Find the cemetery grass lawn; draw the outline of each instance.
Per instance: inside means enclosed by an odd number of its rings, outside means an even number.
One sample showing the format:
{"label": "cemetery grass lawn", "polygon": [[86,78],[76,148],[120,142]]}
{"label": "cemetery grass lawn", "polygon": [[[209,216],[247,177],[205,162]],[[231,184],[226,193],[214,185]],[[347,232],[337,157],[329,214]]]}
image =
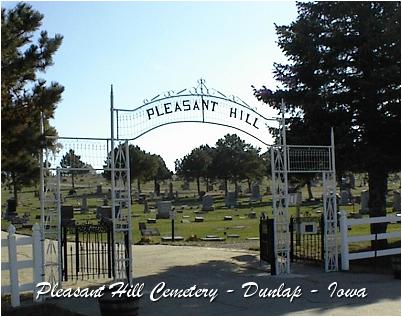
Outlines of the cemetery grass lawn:
{"label": "cemetery grass lawn", "polygon": [[[224,205],[224,199],[222,191],[215,191],[211,193],[214,197],[214,211],[198,214],[193,211],[201,210],[201,202],[196,198],[196,182],[190,182],[190,190],[186,191],[181,190],[182,181],[173,181],[174,191],[179,191],[179,199],[173,203],[177,214],[175,222],[175,236],[181,236],[186,240],[193,236],[200,238],[210,235],[215,235],[223,238],[229,234],[237,234],[240,238],[228,238],[223,242],[206,243],[199,241],[180,242],[182,244],[220,246],[248,243],[254,249],[258,249],[259,242],[245,239],[259,237],[259,216],[263,212],[272,219],[272,196],[264,195],[261,203],[254,203],[250,206],[248,196],[240,196],[238,200],[241,204],[236,209],[227,209]],[[29,187],[22,190],[19,194],[19,202],[17,210],[19,216],[23,216],[25,212],[29,215],[29,224],[39,223],[40,208],[39,199],[35,194],[38,187]],[[105,194],[110,186],[101,175],[85,175],[76,178],[76,189],[78,198],[68,198],[66,203],[78,208],[82,202],[80,196],[84,193],[92,193],[96,191],[96,184],[102,184]],[[138,243],[141,239],[138,222],[147,222],[147,218],[156,218],[156,211],[144,214],[144,206],[137,203],[133,198],[132,212],[133,242]],[[97,223],[94,212],[103,202],[103,198],[88,198],[88,204],[89,212],[81,214],[78,210],[74,216],[77,223]],[[304,216],[321,216],[318,211],[322,211],[322,206],[320,202],[310,202],[302,205],[300,213]],[[158,228],[162,236],[171,236],[171,219],[157,219],[157,224],[145,224],[149,228]],[[392,210],[392,190],[401,188],[399,181],[390,180],[388,184],[389,191],[387,199],[387,212],[395,214]],[[353,226],[350,235],[360,235],[369,234],[369,225]],[[67,197],[70,186],[71,177],[64,177],[61,184],[63,198]],[[2,187],[2,212],[6,210],[7,200],[13,195],[6,188]],[[359,211],[360,206],[356,204],[347,206],[340,206],[340,210],[344,210],[350,213]],[[153,192],[153,181],[141,185],[142,192]],[[312,188],[314,197],[322,197],[322,188],[318,186]],[[31,228],[17,227],[17,233],[31,234]],[[387,232],[400,230],[400,224],[389,224]],[[262,194],[270,183],[265,177],[260,187]],[[367,189],[366,187],[357,187],[352,191],[352,195],[359,195],[361,191]],[[161,183],[161,194],[169,189],[169,182]],[[7,230],[10,222],[2,219],[1,226],[2,230]],[[150,237],[150,243],[162,243],[159,236]],[[194,223],[195,216],[204,216],[204,223]],[[253,211],[257,213],[257,219],[248,219],[248,214]],[[308,195],[305,186],[302,190],[304,200]],[[296,212],[295,207],[290,207],[290,213],[293,217]],[[360,184],[362,175],[357,175],[356,186]],[[224,221],[224,216],[232,216],[232,220]],[[364,248],[364,245],[350,246],[357,249]],[[246,183],[240,184],[244,190],[248,187]],[[190,223],[181,223],[182,219],[190,220]],[[154,203],[150,202],[149,207],[154,209]],[[234,190],[234,185],[230,184],[229,190]],[[137,188],[133,182],[133,191]],[[181,207],[185,206],[181,214]]]}

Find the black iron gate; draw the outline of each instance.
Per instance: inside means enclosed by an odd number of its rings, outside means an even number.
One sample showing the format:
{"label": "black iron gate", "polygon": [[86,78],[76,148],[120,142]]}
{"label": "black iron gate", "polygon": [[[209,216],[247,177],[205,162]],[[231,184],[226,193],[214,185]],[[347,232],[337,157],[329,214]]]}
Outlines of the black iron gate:
{"label": "black iron gate", "polygon": [[114,245],[113,240],[113,231],[111,223],[105,223],[95,224],[83,224],[79,225],[71,224],[62,224],[62,250],[61,254],[62,272],[63,281],[72,280],[96,278],[113,278],[113,249]]}
{"label": "black iron gate", "polygon": [[265,261],[269,263],[271,268],[271,275],[276,275],[275,257],[274,246],[274,219],[269,219],[263,214],[260,219],[259,231],[260,233],[260,260]]}
{"label": "black iron gate", "polygon": [[323,248],[323,216],[319,217],[304,217],[290,218],[290,223],[289,227],[291,242],[290,240],[291,252],[291,262],[299,262],[322,263],[324,255]]}

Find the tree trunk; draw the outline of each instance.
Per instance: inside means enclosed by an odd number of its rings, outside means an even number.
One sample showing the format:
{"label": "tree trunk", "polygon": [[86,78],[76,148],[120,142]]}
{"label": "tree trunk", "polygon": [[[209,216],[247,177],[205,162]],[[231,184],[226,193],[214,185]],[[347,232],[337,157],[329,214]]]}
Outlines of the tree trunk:
{"label": "tree trunk", "polygon": [[[370,217],[386,216],[386,205],[387,183],[387,173],[379,163],[368,173],[369,179],[368,181],[369,185],[369,200],[368,204],[369,208],[369,213]],[[376,224],[370,224],[371,234],[385,233],[387,229],[387,223],[380,223]],[[387,244],[387,240],[372,240],[371,245],[374,250],[386,248]]]}
{"label": "tree trunk", "polygon": [[227,196],[228,192],[228,186],[227,182],[228,182],[227,178],[224,178],[225,192],[225,196]]}
{"label": "tree trunk", "polygon": [[205,178],[206,186],[206,192],[210,191],[209,190],[209,179],[207,178]]}
{"label": "tree trunk", "polygon": [[200,177],[195,178],[197,179],[197,187],[198,195],[200,195]]}
{"label": "tree trunk", "polygon": [[137,178],[137,187],[138,193],[141,193],[141,183],[140,178]]}
{"label": "tree trunk", "polygon": [[75,172],[71,171],[72,185],[73,190],[75,188],[74,177],[74,173]]}
{"label": "tree trunk", "polygon": [[15,201],[16,207],[18,204],[18,187],[16,183],[16,176],[14,172],[12,174],[13,193],[13,196]]}
{"label": "tree trunk", "polygon": [[158,180],[154,179],[154,192],[157,193],[157,181]]}
{"label": "tree trunk", "polygon": [[238,196],[238,184],[237,179],[234,180],[235,188],[235,197],[237,200]]}
{"label": "tree trunk", "polygon": [[247,180],[248,184],[248,189],[250,193],[251,191],[251,179],[248,178]]}
{"label": "tree trunk", "polygon": [[307,186],[308,194],[309,198],[307,199],[312,200],[314,199],[312,191],[311,180],[308,180],[306,184]]}

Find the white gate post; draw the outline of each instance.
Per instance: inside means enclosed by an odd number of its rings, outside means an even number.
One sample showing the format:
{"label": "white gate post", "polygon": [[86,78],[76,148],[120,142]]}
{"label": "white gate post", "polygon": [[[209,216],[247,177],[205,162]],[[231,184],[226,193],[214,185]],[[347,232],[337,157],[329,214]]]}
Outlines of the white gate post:
{"label": "white gate post", "polygon": [[341,245],[341,269],[344,270],[349,270],[349,260],[348,239],[348,230],[347,219],[345,211],[341,211],[340,214],[340,225]]}
{"label": "white gate post", "polygon": [[32,228],[33,251],[33,281],[34,293],[33,300],[36,301],[42,301],[44,297],[41,297],[37,299],[37,294],[36,285],[43,280],[42,275],[43,262],[42,261],[42,252],[41,229],[39,225],[35,224]]}
{"label": "white gate post", "polygon": [[8,245],[9,261],[10,283],[11,303],[12,307],[16,307],[20,305],[19,289],[18,272],[17,258],[16,247],[16,239],[15,234],[16,230],[12,223],[8,228]]}

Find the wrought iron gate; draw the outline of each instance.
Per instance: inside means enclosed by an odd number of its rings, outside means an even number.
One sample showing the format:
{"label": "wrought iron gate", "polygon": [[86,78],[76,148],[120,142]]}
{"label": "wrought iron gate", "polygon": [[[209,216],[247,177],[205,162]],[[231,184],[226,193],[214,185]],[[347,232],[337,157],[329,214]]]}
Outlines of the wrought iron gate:
{"label": "wrought iron gate", "polygon": [[290,254],[291,262],[316,263],[322,263],[324,258],[323,245],[324,245],[323,240],[324,239],[323,232],[323,217],[297,217],[295,218],[291,217],[289,226],[290,236],[290,247],[291,251]]}
{"label": "wrought iron gate", "polygon": [[113,278],[113,228],[111,224],[107,223],[101,223],[99,224],[67,225],[62,225],[62,235],[61,242],[62,246],[61,251],[62,275],[63,281],[96,278]]}

